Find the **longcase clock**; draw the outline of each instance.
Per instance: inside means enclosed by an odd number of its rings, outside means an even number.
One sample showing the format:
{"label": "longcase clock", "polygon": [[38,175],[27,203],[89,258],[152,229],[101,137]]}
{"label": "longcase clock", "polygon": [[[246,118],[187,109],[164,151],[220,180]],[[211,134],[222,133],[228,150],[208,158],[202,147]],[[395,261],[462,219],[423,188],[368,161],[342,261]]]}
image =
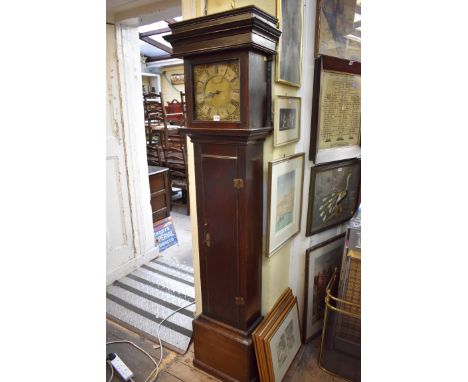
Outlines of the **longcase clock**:
{"label": "longcase clock", "polygon": [[172,35],[164,37],[172,44],[174,57],[184,57],[186,101],[187,105],[187,126],[184,130],[194,143],[195,173],[202,298],[202,314],[193,321],[194,337],[194,365],[226,381],[253,381],[259,379],[251,334],[261,320],[261,278],[263,199],[263,141],[271,131],[271,59],[275,51],[280,32],[276,27],[277,19],[252,5],[229,11],[171,24]]}

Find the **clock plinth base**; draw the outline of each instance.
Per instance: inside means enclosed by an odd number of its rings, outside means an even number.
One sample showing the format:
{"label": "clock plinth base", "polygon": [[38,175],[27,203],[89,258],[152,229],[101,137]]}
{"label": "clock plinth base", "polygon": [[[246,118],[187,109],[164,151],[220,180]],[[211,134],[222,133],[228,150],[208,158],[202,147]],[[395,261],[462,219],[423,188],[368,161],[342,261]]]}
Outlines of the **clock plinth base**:
{"label": "clock plinth base", "polygon": [[194,353],[195,353],[193,362],[195,366],[212,375],[224,381],[230,381],[251,382],[259,380],[254,346],[251,335],[252,332],[259,323],[262,317],[261,317],[251,326],[247,332],[241,331],[230,326],[209,318],[201,314],[193,323]]}

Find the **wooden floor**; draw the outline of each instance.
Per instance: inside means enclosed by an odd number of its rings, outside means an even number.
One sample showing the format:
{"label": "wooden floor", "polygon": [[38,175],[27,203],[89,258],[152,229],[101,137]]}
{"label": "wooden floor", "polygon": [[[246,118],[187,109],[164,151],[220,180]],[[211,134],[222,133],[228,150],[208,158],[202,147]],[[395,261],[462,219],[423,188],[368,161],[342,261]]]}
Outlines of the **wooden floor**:
{"label": "wooden floor", "polygon": [[[196,382],[219,381],[193,366],[193,342],[187,353],[183,356],[164,348],[164,356],[157,381],[162,382]],[[320,343],[318,338],[301,348],[283,382],[301,382],[305,381],[318,382],[343,382],[344,380],[331,376],[320,369],[317,364],[317,356]],[[111,344],[106,347],[106,354],[110,352],[116,352],[119,356],[135,374],[133,378],[135,382],[144,382],[155,366],[147,356],[129,344]],[[124,340],[131,341],[145,350],[155,359],[159,361],[159,352],[157,344],[107,319],[107,341]],[[109,366],[106,366],[106,381],[108,381],[111,374]],[[121,381],[118,376],[114,376],[113,382]]]}

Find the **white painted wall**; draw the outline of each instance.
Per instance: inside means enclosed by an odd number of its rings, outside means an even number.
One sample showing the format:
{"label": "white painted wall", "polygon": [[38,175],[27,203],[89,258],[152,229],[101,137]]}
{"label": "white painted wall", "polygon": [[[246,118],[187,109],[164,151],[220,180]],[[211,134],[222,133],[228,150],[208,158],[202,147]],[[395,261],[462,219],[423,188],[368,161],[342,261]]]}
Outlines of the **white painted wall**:
{"label": "white painted wall", "polygon": [[116,55],[115,27],[111,25],[106,25],[106,54],[107,91],[106,114],[107,119],[106,134],[106,163],[107,167],[106,176],[106,213],[107,219],[106,223],[107,265],[107,274],[112,274],[134,258],[135,252],[128,188],[127,167],[125,155],[125,148],[123,142],[123,130],[120,106],[120,98],[118,90],[120,89]]}

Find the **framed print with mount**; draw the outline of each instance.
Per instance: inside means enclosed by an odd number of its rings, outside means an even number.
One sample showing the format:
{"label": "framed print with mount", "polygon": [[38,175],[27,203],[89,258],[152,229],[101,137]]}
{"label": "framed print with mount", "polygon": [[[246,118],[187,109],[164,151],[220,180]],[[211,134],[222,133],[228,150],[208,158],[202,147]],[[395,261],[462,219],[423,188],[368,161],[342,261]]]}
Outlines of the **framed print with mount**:
{"label": "framed print with mount", "polygon": [[306,236],[310,236],[348,220],[352,217],[358,205],[359,192],[360,188],[360,159],[350,160],[312,167],[311,170]]}
{"label": "framed print with mount", "polygon": [[361,153],[361,63],[326,56],[322,56],[315,60],[314,86],[312,106],[311,129],[311,135],[309,159],[318,164],[359,157]]}
{"label": "framed print with mount", "polygon": [[345,243],[345,232],[324,242],[307,249],[306,254],[305,286],[303,326],[303,336],[305,343],[309,342],[314,336],[320,333],[322,328],[325,309],[325,301],[326,287],[336,268],[340,269]]}
{"label": "framed print with mount", "polygon": [[279,25],[282,32],[278,46],[278,53],[276,57],[276,81],[280,83],[297,87],[301,86],[302,43],[303,19],[303,0],[277,0],[277,16],[279,21]]}
{"label": "framed print with mount", "polygon": [[305,154],[301,153],[269,162],[268,167],[269,181],[267,206],[268,210],[267,217],[266,250],[266,256],[270,257],[277,251],[291,238],[299,233],[301,220],[303,179]]}
{"label": "framed print with mount", "polygon": [[317,11],[315,47],[315,57],[322,55],[326,55],[348,60],[361,62],[361,0],[317,0]]}
{"label": "framed print with mount", "polygon": [[255,344],[255,350],[260,376],[260,381],[278,382],[282,381],[289,368],[297,355],[302,343],[301,332],[299,320],[297,298],[293,296],[290,287],[286,289],[277,301],[275,305],[253,333],[252,337]]}
{"label": "framed print with mount", "polygon": [[276,147],[299,141],[300,137],[301,107],[301,97],[277,96],[275,101],[274,124],[274,146]]}

